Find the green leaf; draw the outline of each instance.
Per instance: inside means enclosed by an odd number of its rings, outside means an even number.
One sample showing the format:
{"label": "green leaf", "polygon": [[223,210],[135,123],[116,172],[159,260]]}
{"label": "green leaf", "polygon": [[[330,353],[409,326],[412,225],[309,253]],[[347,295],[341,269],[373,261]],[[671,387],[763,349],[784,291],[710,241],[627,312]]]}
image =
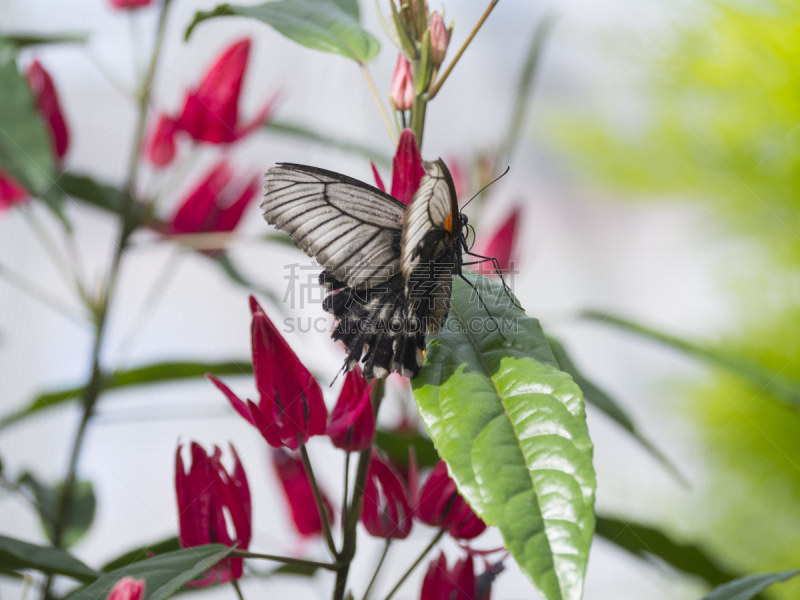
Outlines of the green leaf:
{"label": "green leaf", "polygon": [[[580,598],[594,526],[595,475],[592,464],[592,444],[587,430],[582,393],[570,376],[559,370],[538,321],[511,306],[502,286],[480,275],[465,274],[477,288],[496,321],[490,319],[467,283],[454,278],[449,317],[442,332],[429,342],[426,361],[418,376],[412,380],[415,397],[432,440],[465,498],[486,523],[497,526],[514,558],[548,600],[576,600]],[[497,321],[503,329],[506,340],[492,330]]]}
{"label": "green leaf", "polygon": [[356,21],[360,21],[360,8],[357,0],[332,0],[339,8],[349,15],[353,17]]}
{"label": "green leaf", "polygon": [[795,409],[800,409],[800,382],[779,372],[742,358],[667,334],[615,315],[597,311],[585,311],[580,315],[584,318],[601,322],[658,342],[715,366],[726,370],[749,381],[763,392],[774,394],[781,402]]}
{"label": "green leaf", "polygon": [[407,465],[409,460],[409,446],[413,446],[418,467],[433,467],[439,462],[439,456],[431,440],[415,432],[404,434],[387,430],[377,429],[375,437],[375,444],[395,463]]}
{"label": "green leaf", "polygon": [[23,75],[19,73],[15,59],[15,52],[8,52],[8,44],[0,43],[0,87],[3,91],[0,95],[0,168],[15,179],[35,196],[42,196],[55,180],[55,169],[52,146],[44,122],[40,119],[36,110],[33,96]]}
{"label": "green leaf", "polygon": [[74,174],[65,172],[60,175],[56,184],[69,196],[80,199],[92,205],[114,213],[119,214],[122,205],[123,191],[110,185],[99,183],[87,176]]}
{"label": "green leaf", "polygon": [[182,549],[178,537],[172,537],[161,541],[136,548],[112,560],[103,566],[101,570],[104,572],[110,572],[140,561],[144,560],[153,555],[160,555]]}
{"label": "green leaf", "polygon": [[18,570],[31,569],[48,574],[54,574],[67,576],[83,582],[93,582],[101,575],[79,560],[63,550],[50,547],[43,547],[12,538],[0,535],[0,562],[4,569],[14,569]]}
{"label": "green leaf", "polygon": [[[64,547],[71,547],[84,536],[92,524],[96,507],[96,501],[92,483],[88,481],[81,481],[75,480],[73,486],[72,497],[64,523],[61,542]],[[55,544],[54,528],[53,524],[56,520],[63,488],[63,482],[55,486],[47,486],[41,482],[32,474],[28,472],[20,477],[17,483],[20,487],[28,487],[34,495],[42,527],[48,539]]]}
{"label": "green leaf", "polygon": [[233,548],[218,544],[199,546],[168,553],[131,564],[103,575],[95,582],[71,596],[69,600],[105,600],[115,583],[120,579],[127,576],[137,579],[144,579],[146,583],[144,600],[164,600],[177,592],[182,586],[191,581],[225,558],[232,552]]}
{"label": "green leaf", "polygon": [[313,577],[319,569],[317,566],[310,565],[283,564],[270,572],[270,575],[286,575],[306,577]]}
{"label": "green leaf", "polygon": [[697,546],[678,543],[659,530],[639,524],[597,515],[596,520],[596,534],[609,542],[643,560],[647,560],[651,557],[656,557],[679,571],[699,577],[712,585],[719,585],[735,579],[738,575],[725,570],[703,550]]}
{"label": "green leaf", "polygon": [[18,48],[26,47],[35,45],[58,44],[79,44],[86,43],[89,38],[89,33],[67,33],[55,35],[44,35],[33,33],[30,34],[0,35],[0,40]]}
{"label": "green leaf", "polygon": [[748,600],[775,583],[783,582],[800,575],[800,569],[751,575],[725,584],[713,590],[704,596],[702,600]]}
{"label": "green leaf", "polygon": [[368,62],[376,56],[380,48],[378,40],[360,26],[356,17],[344,10],[342,6],[351,6],[352,2],[345,0],[280,0],[253,6],[245,6],[222,4],[210,11],[198,11],[186,32],[187,40],[197,24],[207,19],[224,16],[240,16],[255,19],[269,25],[283,35],[309,48],[340,55],[362,63]]}
{"label": "green leaf", "polygon": [[366,158],[381,166],[390,167],[392,163],[391,157],[379,151],[357,143],[337,138],[311,129],[304,125],[281,120],[271,120],[264,126],[269,132],[276,133],[315,143]]}
{"label": "green leaf", "polygon": [[687,484],[686,478],[678,471],[677,467],[650,442],[638,432],[632,420],[622,408],[604,391],[584,376],[575,366],[563,345],[552,337],[548,337],[548,342],[561,370],[569,374],[582,390],[585,400],[600,410],[626,430],[668,471],[683,484]]}
{"label": "green leaf", "polygon": [[[157,363],[124,371],[118,371],[111,375],[104,387],[104,392],[140,385],[166,383],[202,377],[209,373],[220,376],[225,375],[251,375],[253,371],[251,362],[239,362],[210,363],[192,362],[169,362]],[[0,420],[0,429],[38,413],[43,410],[61,405],[68,402],[79,401],[85,392],[83,386],[40,395],[35,398],[24,408]]]}

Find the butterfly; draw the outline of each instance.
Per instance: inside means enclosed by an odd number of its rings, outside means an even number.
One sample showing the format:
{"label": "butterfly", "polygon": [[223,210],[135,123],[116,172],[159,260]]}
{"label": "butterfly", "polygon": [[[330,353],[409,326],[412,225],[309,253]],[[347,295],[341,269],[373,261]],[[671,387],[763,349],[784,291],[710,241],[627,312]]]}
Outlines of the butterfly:
{"label": "butterfly", "polygon": [[423,162],[424,175],[409,207],[379,189],[344,175],[310,166],[282,163],[268,170],[265,179],[265,193],[261,206],[266,222],[289,234],[295,244],[323,267],[319,282],[328,290],[322,308],[334,316],[333,339],[344,344],[347,354],[343,370],[348,371],[363,360],[363,376],[370,379],[383,378],[394,371],[407,378],[416,376],[424,361],[426,335],[434,335],[442,328],[448,314],[453,275],[462,276],[463,253],[471,254],[467,239],[471,227],[465,214],[459,212],[454,182],[444,161]]}

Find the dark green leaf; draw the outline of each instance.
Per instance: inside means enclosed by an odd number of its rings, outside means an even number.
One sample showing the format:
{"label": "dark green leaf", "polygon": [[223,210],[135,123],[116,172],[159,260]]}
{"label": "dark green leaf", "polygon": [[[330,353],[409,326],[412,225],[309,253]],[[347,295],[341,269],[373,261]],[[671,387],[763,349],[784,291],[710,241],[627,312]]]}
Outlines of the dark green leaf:
{"label": "dark green leaf", "polygon": [[0,535],[0,562],[4,569],[13,569],[17,570],[32,569],[48,574],[55,574],[67,576],[87,583],[95,580],[101,575],[65,551],[56,548],[39,546],[5,536]]}
{"label": "dark green leaf", "polygon": [[341,4],[351,5],[347,0],[280,0],[253,6],[244,6],[223,4],[210,11],[198,11],[186,32],[187,40],[196,25],[207,19],[224,16],[240,16],[258,20],[271,26],[285,36],[309,48],[340,55],[362,63],[368,62],[376,56],[380,48],[378,40],[360,26],[356,17],[342,9]]}
{"label": "dark green leaf", "polygon": [[280,120],[268,121],[265,127],[268,131],[312,142],[348,153],[360,156],[372,161],[379,166],[390,167],[392,163],[391,157],[381,152],[360,144],[337,138],[311,129],[303,125]]}
{"label": "dark green leaf", "polygon": [[592,462],[592,444],[588,433],[581,391],[568,375],[559,370],[538,321],[511,306],[502,286],[484,277],[468,273],[507,338],[501,338],[468,284],[454,278],[450,312],[444,330],[429,342],[426,363],[412,383],[421,414],[440,456],[448,462],[449,470],[463,495],[484,521],[499,528],[515,560],[547,599],[580,599],[594,526],[595,477]]}
{"label": "dark green leaf", "polygon": [[409,460],[409,446],[413,446],[417,463],[421,467],[432,467],[437,464],[439,457],[432,441],[416,432],[405,434],[379,429],[376,430],[375,443],[395,464],[407,465]]}
{"label": "dark green leaf", "polygon": [[646,559],[652,556],[685,573],[697,576],[712,585],[719,585],[735,579],[737,575],[725,570],[699,547],[676,542],[659,530],[635,523],[629,523],[598,515],[596,519],[596,534],[611,543],[642,559]]}
{"label": "dark green leaf", "polygon": [[[158,363],[115,373],[109,378],[104,387],[104,392],[126,387],[149,384],[166,383],[205,376],[206,372],[216,375],[249,375],[253,372],[251,362],[240,362],[212,363],[188,362],[170,362]],[[27,407],[4,418],[0,423],[0,429],[46,409],[61,405],[67,402],[78,401],[83,397],[84,387],[78,387],[37,396]]]}
{"label": "dark green leaf", "polygon": [[332,0],[338,7],[346,13],[353,17],[358,22],[360,18],[360,8],[357,0]]}
{"label": "dark green leaf", "polygon": [[671,347],[748,380],[763,392],[773,394],[785,404],[796,409],[800,409],[800,382],[783,374],[745,359],[711,348],[666,334],[617,316],[597,311],[585,311],[581,317],[601,322],[650,339]]}
{"label": "dark green leaf", "polygon": [[315,566],[307,565],[301,565],[285,564],[278,567],[271,572],[270,575],[288,575],[306,577],[313,577],[319,569]]}
{"label": "dark green leaf", "polygon": [[586,401],[600,410],[625,429],[655,458],[674,476],[682,483],[686,485],[686,479],[670,461],[648,440],[639,434],[632,420],[618,404],[604,391],[584,376],[575,366],[563,345],[552,337],[548,337],[548,341],[561,370],[569,374],[582,390]]}
{"label": "dark green leaf", "polygon": [[82,200],[92,205],[119,214],[122,202],[123,192],[113,186],[99,183],[87,176],[74,174],[65,172],[60,175],[57,182],[58,186],[68,195]]}
{"label": "dark green leaf", "polygon": [[800,575],[800,569],[751,575],[723,585],[717,588],[703,597],[703,600],[749,600],[775,583],[783,582]]}
{"label": "dark green leaf", "polygon": [[276,231],[265,234],[263,238],[265,242],[273,243],[288,247],[297,248],[289,235],[279,231]]}
{"label": "dark green leaf", "polygon": [[124,554],[112,560],[102,567],[102,572],[110,572],[121,568],[139,561],[144,560],[153,555],[160,555],[182,549],[178,537],[172,537],[161,541],[139,547]]}
{"label": "dark green leaf", "polygon": [[191,581],[228,556],[234,549],[220,544],[213,544],[184,549],[136,562],[103,575],[94,583],[70,596],[70,600],[105,600],[113,586],[120,579],[127,576],[137,579],[144,579],[146,583],[144,600],[164,600],[177,592],[182,586]]}
{"label": "dark green leaf", "polygon": [[[69,510],[65,519],[62,534],[62,546],[68,547],[74,544],[84,536],[93,522],[96,506],[94,491],[90,481],[75,481],[73,485],[72,499],[69,504]],[[24,473],[17,482],[20,487],[28,487],[34,495],[43,530],[50,541],[55,543],[54,530],[53,524],[56,520],[61,496],[63,489],[63,482],[56,486],[49,486],[42,483],[32,473]]]}
{"label": "dark green leaf", "polygon": [[2,52],[0,59],[0,139],[0,168],[15,179],[35,196],[42,196],[55,180],[55,169],[52,146],[44,122],[38,117],[33,96],[24,77],[17,69],[14,53]]}
{"label": "dark green leaf", "polygon": [[36,45],[55,44],[81,44],[87,42],[89,38],[89,34],[85,33],[68,33],[57,35],[44,35],[32,33],[30,34],[20,34],[10,35],[4,34],[0,35],[0,39],[18,48]]}

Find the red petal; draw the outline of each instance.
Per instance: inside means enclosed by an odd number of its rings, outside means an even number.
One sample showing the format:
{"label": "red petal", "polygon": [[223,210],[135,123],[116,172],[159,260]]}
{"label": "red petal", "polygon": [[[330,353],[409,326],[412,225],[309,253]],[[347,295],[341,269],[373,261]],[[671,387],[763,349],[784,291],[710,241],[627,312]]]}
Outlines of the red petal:
{"label": "red petal", "polygon": [[371,401],[371,385],[362,377],[360,367],[356,366],[347,375],[341,392],[332,413],[326,433],[331,439],[335,447],[351,452],[356,452],[367,448],[371,445],[374,434],[374,416]]}
{"label": "red petal", "polygon": [[210,529],[211,497],[212,482],[208,465],[209,459],[202,447],[193,442],[191,446],[192,463],[188,475],[185,471],[182,457],[180,444],[176,453],[176,492],[179,516],[181,545],[185,548],[211,543]]}
{"label": "red petal", "polygon": [[235,135],[237,140],[247,136],[269,121],[274,113],[280,95],[280,91],[271,97],[249,124],[239,127]]}
{"label": "red petal", "polygon": [[420,595],[420,600],[450,600],[450,594],[452,587],[449,577],[446,558],[444,553],[440,553],[437,559],[430,562],[424,578]]}
{"label": "red petal", "polygon": [[233,393],[232,390],[221,381],[215,377],[209,374],[205,375],[226,397],[236,411],[252,425],[257,426],[246,403]]}
{"label": "red petal", "polygon": [[259,183],[260,178],[256,175],[250,181],[242,190],[237,199],[231,204],[219,212],[217,221],[214,227],[214,231],[233,231],[240,221],[246,209],[250,203],[256,196],[260,188]]}
{"label": "red petal", "polygon": [[188,95],[179,121],[181,128],[188,132],[195,140],[213,143],[229,143],[237,140],[236,129],[238,117],[238,103],[251,44],[250,39],[244,38],[228,47],[207,71],[196,90]]}
{"label": "red petal", "polygon": [[371,160],[370,163],[376,183],[376,187],[385,193],[386,189],[385,186],[379,173],[374,163]]}
{"label": "red petal", "polygon": [[391,195],[405,205],[409,205],[418,188],[422,177],[425,173],[414,132],[406,128],[401,134],[396,153],[393,162]]}
{"label": "red petal", "polygon": [[379,454],[373,450],[368,470],[363,500],[362,521],[368,533],[374,536],[388,538],[403,539],[409,535],[413,523],[411,507],[407,488],[395,469],[389,464],[383,461]]}
{"label": "red petal", "polygon": [[[310,482],[301,460],[283,449],[275,449],[272,455],[275,468],[285,494],[291,513],[293,521],[299,533],[304,536],[311,536],[321,533],[323,529]],[[329,522],[332,522],[333,514],[328,500],[323,493],[323,503],[328,513]]]}
{"label": "red petal", "polygon": [[171,221],[171,231],[175,233],[197,233],[210,231],[217,217],[217,201],[220,194],[234,176],[226,160],[222,160],[191,192],[186,198]]}
{"label": "red petal", "polygon": [[453,600],[475,600],[475,591],[476,583],[473,558],[469,554],[467,557],[457,562],[453,569],[452,575],[452,579],[455,585],[456,594]]}
{"label": "red petal", "polygon": [[0,170],[0,209],[9,208],[15,205],[24,202],[28,197],[28,191],[23,187],[13,178]]}
{"label": "red petal", "polygon": [[153,164],[160,167],[165,166],[172,162],[176,153],[175,136],[178,129],[174,120],[169,116],[162,114],[159,117],[155,127],[152,132],[146,150],[148,159]]}
{"label": "red petal", "polygon": [[298,434],[306,441],[311,436],[324,434],[327,420],[327,412],[319,385],[272,323],[254,297],[250,296],[250,302],[253,318],[251,327],[253,360],[256,384],[261,398],[259,404],[262,414],[275,415],[283,444],[296,449]]}
{"label": "red petal", "polygon": [[151,4],[153,0],[109,0],[112,7],[120,9],[129,9],[147,6]]}
{"label": "red petal", "polygon": [[[520,207],[515,207],[512,212],[506,220],[489,240],[486,244],[479,244],[480,249],[477,253],[488,257],[492,257],[497,259],[502,272],[508,272],[513,266],[516,259],[514,251],[518,234],[521,211]],[[494,274],[494,270],[491,262],[486,262],[479,265],[479,271],[486,274]]]}
{"label": "red petal", "polygon": [[62,113],[53,81],[49,74],[36,59],[31,65],[27,73],[28,82],[35,97],[39,114],[48,123],[55,155],[60,159],[65,155],[69,144],[69,136],[65,120]]}
{"label": "red petal", "polygon": [[280,436],[276,421],[271,414],[269,419],[253,401],[247,400],[249,411],[252,416],[255,425],[267,442],[272,446],[277,448],[283,446],[284,443]]}
{"label": "red petal", "polygon": [[106,600],[140,600],[143,598],[146,585],[145,579],[134,579],[131,577],[124,577],[117,581],[108,595]]}

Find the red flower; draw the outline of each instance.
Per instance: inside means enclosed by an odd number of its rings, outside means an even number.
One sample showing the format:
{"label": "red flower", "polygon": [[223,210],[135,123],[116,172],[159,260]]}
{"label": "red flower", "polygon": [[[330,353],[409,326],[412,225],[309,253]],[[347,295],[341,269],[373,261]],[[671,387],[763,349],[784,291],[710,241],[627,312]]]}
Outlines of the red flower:
{"label": "red flower", "polygon": [[[220,462],[221,450],[215,446],[213,455],[209,457],[199,444],[192,442],[191,447],[192,461],[190,471],[186,473],[181,453],[182,445],[178,446],[176,454],[176,470],[175,481],[180,528],[180,543],[185,548],[212,543],[220,543],[229,546],[238,545],[238,549],[247,549],[251,538],[252,524],[251,498],[246,476],[235,449],[230,445],[234,460],[233,474],[228,473]],[[240,578],[242,574],[243,562],[241,558],[229,558],[214,566],[203,580],[190,584],[200,586],[210,585],[216,581],[221,583]],[[231,538],[225,518],[226,508],[236,536]]]}
{"label": "red flower", "polygon": [[406,128],[401,134],[396,153],[393,159],[393,165],[391,195],[405,205],[409,205],[420,184],[422,178],[425,172],[414,132]]}
{"label": "red flower", "polygon": [[144,592],[146,584],[145,579],[134,579],[131,577],[123,577],[115,583],[106,600],[141,600],[144,596]]}
{"label": "red flower", "polygon": [[441,552],[438,558],[430,563],[422,584],[420,600],[476,600],[476,582],[473,559],[469,555],[456,563],[452,570],[448,569],[446,557]]}
{"label": "red flower", "polygon": [[254,297],[250,295],[250,306],[253,317],[251,329],[253,362],[256,386],[261,398],[258,405],[248,399],[247,404],[239,398],[224,384],[213,376],[207,376],[225,395],[236,411],[259,430],[268,443],[274,447],[288,446],[293,449],[298,448],[298,436],[307,441],[311,436],[325,434],[327,412],[319,385],[272,323]]}
{"label": "red flower", "polygon": [[[458,539],[472,539],[483,533],[487,526],[472,510],[458,492],[455,482],[449,476],[445,462],[440,461],[434,468],[419,493],[415,500],[415,516],[422,522],[428,525],[446,529],[451,536]],[[416,480],[412,484],[412,489],[416,487]]]}
{"label": "red flower", "polygon": [[[521,211],[520,207],[515,207],[510,215],[495,233],[485,243],[479,243],[476,253],[483,256],[497,258],[501,272],[505,273],[511,271],[517,261],[517,255],[515,248],[518,236]],[[494,268],[491,262],[485,262],[475,266],[477,271],[484,274],[490,275],[495,273]]]}
{"label": "red flower", "polygon": [[[292,518],[299,533],[303,536],[312,536],[323,532],[323,527],[313,494],[311,484],[301,459],[283,449],[273,449],[272,454],[273,463],[282,486],[291,511]],[[329,523],[333,523],[334,514],[330,503],[323,493],[323,500]]]}
{"label": "red flower", "polygon": [[415,92],[411,65],[402,53],[399,53],[395,69],[390,86],[390,96],[397,110],[407,110],[411,109],[413,105]]}
{"label": "red flower", "polygon": [[28,198],[28,191],[23,187],[13,178],[0,169],[0,210],[14,206],[23,202]]}
{"label": "red flower", "polygon": [[111,6],[118,9],[130,9],[142,7],[147,6],[152,3],[153,0],[110,0]]}
{"label": "red flower", "polygon": [[377,452],[373,449],[367,475],[364,492],[361,520],[369,534],[378,537],[386,538],[403,539],[409,535],[413,523],[411,506],[407,487],[393,467],[382,459]]}
{"label": "red flower", "polygon": [[191,233],[232,231],[241,219],[246,208],[259,191],[259,177],[255,176],[246,181],[244,188],[238,181],[234,181],[234,174],[227,161],[223,159],[189,194],[173,217],[169,228],[171,233]]}
{"label": "red flower", "polygon": [[334,446],[348,452],[358,452],[371,446],[374,435],[375,427],[371,396],[372,384],[368,384],[362,376],[360,367],[357,365],[346,375],[343,387],[333,410],[326,432]]}
{"label": "red flower", "polygon": [[257,129],[268,117],[275,103],[275,97],[270,98],[253,120],[246,124],[239,123],[238,104],[250,51],[251,42],[247,37],[230,45],[208,69],[197,88],[187,93],[181,114],[176,118],[165,115],[160,116],[148,143],[147,151],[149,158],[154,165],[163,166],[169,163],[175,155],[174,136],[179,131],[184,131],[195,140],[215,144],[227,144],[237,141]]}
{"label": "red flower", "polygon": [[54,155],[60,160],[65,154],[69,144],[69,136],[65,120],[62,113],[56,91],[51,76],[36,59],[28,69],[27,76],[28,83],[35,97],[38,111],[41,117],[48,123]]}

